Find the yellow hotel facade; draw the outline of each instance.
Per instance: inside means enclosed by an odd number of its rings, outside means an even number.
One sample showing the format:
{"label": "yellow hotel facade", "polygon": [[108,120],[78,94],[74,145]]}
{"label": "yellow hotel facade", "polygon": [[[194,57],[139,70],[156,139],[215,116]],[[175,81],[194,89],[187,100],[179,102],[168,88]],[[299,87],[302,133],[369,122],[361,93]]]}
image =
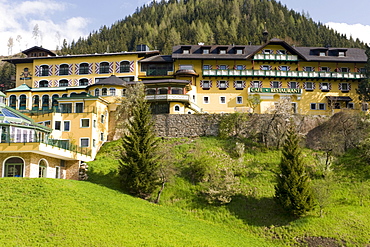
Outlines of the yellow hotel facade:
{"label": "yellow hotel facade", "polygon": [[[171,55],[160,55],[158,51],[149,50],[147,46],[141,45],[133,52],[126,52],[59,56],[48,50],[40,47],[33,47],[23,52],[27,57],[5,60],[16,65],[16,87],[7,91],[3,101],[3,106],[25,115],[33,121],[35,126],[43,126],[50,130],[45,141],[27,149],[19,141],[4,137],[0,145],[2,171],[8,170],[9,157],[13,157],[10,163],[23,161],[22,176],[35,176],[58,177],[54,171],[64,170],[67,178],[78,179],[79,169],[83,163],[94,159],[96,154],[103,143],[113,138],[116,121],[115,112],[128,85],[141,81],[146,87],[146,97],[152,108],[153,114],[182,114],[248,112],[267,113],[273,110],[279,103],[291,104],[293,113],[311,115],[329,115],[340,110],[367,111],[367,104],[359,101],[356,91],[359,82],[364,76],[364,68],[367,61],[365,51],[357,48],[294,47],[279,39],[273,39],[260,46],[244,45],[183,45],[175,46]],[[44,155],[32,163],[32,167],[40,171],[32,171],[25,155],[33,154]],[[250,107],[250,96],[256,96],[261,102],[254,107]],[[41,147],[52,150],[57,147],[59,151],[42,152],[38,151]],[[55,165],[55,158],[63,164],[67,161],[74,165]],[[44,166],[50,167],[48,175],[43,170]],[[12,176],[4,171],[2,176]]]}

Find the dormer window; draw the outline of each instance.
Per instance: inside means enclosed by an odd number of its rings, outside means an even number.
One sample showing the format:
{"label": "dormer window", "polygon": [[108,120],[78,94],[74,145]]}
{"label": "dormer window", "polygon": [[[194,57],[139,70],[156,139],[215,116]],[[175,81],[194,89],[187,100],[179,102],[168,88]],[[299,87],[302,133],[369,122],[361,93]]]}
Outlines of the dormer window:
{"label": "dormer window", "polygon": [[263,54],[273,54],[273,50],[269,49],[264,49],[263,52]]}
{"label": "dormer window", "polygon": [[338,53],[338,57],[345,57],[345,52],[343,51],[339,51]]}
{"label": "dormer window", "polygon": [[208,48],[203,48],[202,50],[202,54],[209,54],[210,53],[210,49]]}
{"label": "dormer window", "polygon": [[226,54],[226,49],[219,49],[219,54]]}
{"label": "dormer window", "polygon": [[183,54],[190,54],[190,49],[183,49]]}
{"label": "dormer window", "polygon": [[326,56],[326,52],[322,51],[320,51],[319,54],[319,56]]}
{"label": "dormer window", "polygon": [[238,50],[237,48],[235,53],[238,54],[243,54],[243,49],[238,48]]}
{"label": "dormer window", "polygon": [[277,50],[276,52],[278,53],[276,54],[285,55],[287,54],[287,51],[285,50]]}

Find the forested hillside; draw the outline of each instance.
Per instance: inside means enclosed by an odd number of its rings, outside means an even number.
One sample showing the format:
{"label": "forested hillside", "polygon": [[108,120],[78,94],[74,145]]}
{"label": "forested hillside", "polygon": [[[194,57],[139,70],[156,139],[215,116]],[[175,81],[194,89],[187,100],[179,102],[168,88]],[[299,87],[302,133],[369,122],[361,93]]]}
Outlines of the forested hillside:
{"label": "forested hillside", "polygon": [[274,37],[283,39],[289,43],[301,46],[363,47],[365,45],[358,40],[354,41],[352,38],[342,35],[311,19],[308,13],[299,13],[289,9],[284,5],[274,0],[170,0],[169,1],[153,2],[137,9],[135,13],[115,23],[110,27],[102,26],[99,31],[94,31],[86,38],[82,38],[69,44],[65,42],[60,53],[68,54],[127,51],[135,50],[137,44],[146,44],[152,49],[159,49],[164,54],[170,54],[174,45],[185,44],[196,44],[200,42],[207,44],[260,44],[262,33],[266,27],[270,38]]}

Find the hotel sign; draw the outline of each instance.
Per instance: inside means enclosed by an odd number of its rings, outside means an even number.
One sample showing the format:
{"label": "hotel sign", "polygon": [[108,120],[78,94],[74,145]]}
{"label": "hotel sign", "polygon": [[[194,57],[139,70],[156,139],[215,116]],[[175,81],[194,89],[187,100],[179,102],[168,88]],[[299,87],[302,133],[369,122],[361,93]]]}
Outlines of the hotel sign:
{"label": "hotel sign", "polygon": [[289,88],[250,88],[250,93],[272,93],[289,94],[301,94],[301,89]]}

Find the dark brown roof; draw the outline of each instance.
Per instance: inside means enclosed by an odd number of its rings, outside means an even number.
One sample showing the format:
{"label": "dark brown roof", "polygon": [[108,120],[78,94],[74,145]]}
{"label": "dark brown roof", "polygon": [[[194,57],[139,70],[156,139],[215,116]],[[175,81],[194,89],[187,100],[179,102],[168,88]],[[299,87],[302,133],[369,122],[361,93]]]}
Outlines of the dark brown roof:
{"label": "dark brown roof", "polygon": [[57,55],[53,52],[49,50],[38,46],[33,46],[35,47],[32,47],[21,52],[27,55],[28,57],[30,53],[35,52],[44,52],[48,55],[51,56],[55,56]]}
{"label": "dark brown roof", "polygon": [[[155,80],[146,80],[140,81],[141,83],[146,84],[163,84],[182,85],[186,85],[190,83],[190,82],[186,80],[172,79],[159,79]],[[134,84],[139,83],[136,81],[130,81],[132,82],[127,82],[127,84]]]}
{"label": "dark brown roof", "polygon": [[[305,58],[308,61],[323,61],[332,62],[330,61],[337,62],[367,62],[367,57],[365,51],[365,50],[357,48],[337,48],[315,47],[296,47],[295,49],[301,53]],[[327,52],[327,56],[319,56],[317,52],[320,52],[318,51],[323,51]],[[339,57],[338,55],[338,51],[345,52],[345,56],[343,57]]]}
{"label": "dark brown roof", "polygon": [[109,78],[103,79],[96,83],[89,86],[100,85],[116,85],[123,86],[127,83],[125,81],[119,78],[114,75],[111,75]]}
{"label": "dark brown roof", "polygon": [[147,62],[154,63],[172,63],[173,61],[172,56],[170,55],[157,55],[155,56],[149,57],[141,60],[138,62],[143,63]]}

